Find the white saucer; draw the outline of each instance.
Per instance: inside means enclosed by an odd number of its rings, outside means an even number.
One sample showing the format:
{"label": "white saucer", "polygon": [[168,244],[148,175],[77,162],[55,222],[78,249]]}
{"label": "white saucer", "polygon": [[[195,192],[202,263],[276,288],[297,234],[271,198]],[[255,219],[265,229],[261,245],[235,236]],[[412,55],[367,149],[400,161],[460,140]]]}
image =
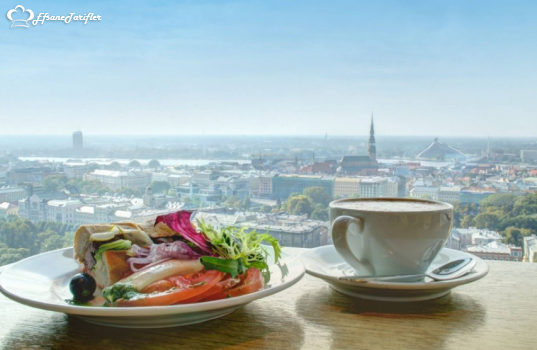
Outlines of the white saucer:
{"label": "white saucer", "polygon": [[347,264],[337,252],[334,246],[330,245],[312,249],[302,253],[299,257],[305,265],[308,274],[322,279],[329,283],[332,288],[341,293],[354,297],[373,300],[402,302],[427,300],[441,297],[449,293],[452,288],[479,280],[488,273],[488,266],[483,260],[476,256],[444,247],[438,254],[429,268],[429,272],[453,260],[471,257],[477,261],[476,267],[467,275],[448,281],[433,281],[428,278],[421,281],[408,283],[400,282],[385,282],[373,281],[365,283],[359,283],[352,281],[340,281],[337,277],[357,275],[356,271]]}

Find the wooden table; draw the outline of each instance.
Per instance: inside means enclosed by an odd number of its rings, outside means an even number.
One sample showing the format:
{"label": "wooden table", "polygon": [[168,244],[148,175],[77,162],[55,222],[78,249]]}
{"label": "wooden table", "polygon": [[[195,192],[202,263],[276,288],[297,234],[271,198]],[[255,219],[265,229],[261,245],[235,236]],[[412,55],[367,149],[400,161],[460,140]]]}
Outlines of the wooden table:
{"label": "wooden table", "polygon": [[13,302],[0,294],[0,349],[237,349],[458,349],[537,349],[537,264],[491,261],[489,275],[477,282],[456,288],[450,295],[432,301],[408,303],[383,303],[349,298],[334,291],[323,281],[307,275],[293,287],[278,294],[256,301],[224,318],[192,326],[160,329],[120,329],[93,325],[64,314],[35,309]]}

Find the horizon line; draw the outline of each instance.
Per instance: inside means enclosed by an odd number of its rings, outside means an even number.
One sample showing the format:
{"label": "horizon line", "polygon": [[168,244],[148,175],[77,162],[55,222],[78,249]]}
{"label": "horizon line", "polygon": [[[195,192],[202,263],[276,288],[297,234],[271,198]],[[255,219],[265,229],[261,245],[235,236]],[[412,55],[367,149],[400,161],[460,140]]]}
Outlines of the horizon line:
{"label": "horizon line", "polygon": [[[87,133],[81,132],[85,136],[132,137],[316,137],[324,139],[326,134],[99,134]],[[407,135],[382,134],[374,136],[381,138],[384,137],[421,137],[425,138],[429,137],[434,138],[436,137],[440,139],[443,138],[494,138],[537,138],[537,136],[526,136],[514,135],[504,136],[482,135],[469,135],[465,136],[457,135],[436,135],[432,134],[426,135]],[[38,136],[61,137],[72,137],[72,134],[0,134],[0,137],[34,137]],[[344,134],[327,134],[328,138],[333,137],[368,137],[369,134],[350,135]]]}

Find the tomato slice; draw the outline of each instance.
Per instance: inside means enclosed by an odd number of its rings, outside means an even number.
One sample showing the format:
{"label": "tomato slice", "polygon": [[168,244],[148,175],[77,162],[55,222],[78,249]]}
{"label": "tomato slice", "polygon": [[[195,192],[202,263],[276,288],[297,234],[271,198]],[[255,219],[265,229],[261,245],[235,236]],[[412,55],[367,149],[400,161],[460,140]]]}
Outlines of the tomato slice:
{"label": "tomato slice", "polygon": [[174,285],[173,283],[167,280],[161,280],[153,283],[144,288],[141,292],[146,294],[151,293],[158,292],[162,292],[172,288]]}
{"label": "tomato slice", "polygon": [[213,295],[224,291],[230,289],[235,286],[242,282],[238,275],[234,279],[228,274],[226,278],[225,278],[210,289],[203,293],[199,294],[192,298],[181,301],[179,304],[183,304],[194,303],[201,301],[201,300]]}
{"label": "tomato slice", "polygon": [[264,280],[259,269],[255,268],[250,268],[246,273],[246,277],[242,283],[235,287],[230,289],[221,291],[208,296],[199,301],[210,301],[224,299],[248,294],[253,293],[260,290],[264,288]]}
{"label": "tomato slice", "polygon": [[168,281],[176,285],[167,290],[148,294],[140,293],[139,297],[130,300],[120,299],[115,302],[115,306],[126,307],[149,306],[154,306],[171,305],[187,299],[193,298],[197,295],[205,292],[213,287],[224,278],[225,274],[219,271],[213,270],[194,274],[189,277],[181,279],[177,279],[169,278]]}

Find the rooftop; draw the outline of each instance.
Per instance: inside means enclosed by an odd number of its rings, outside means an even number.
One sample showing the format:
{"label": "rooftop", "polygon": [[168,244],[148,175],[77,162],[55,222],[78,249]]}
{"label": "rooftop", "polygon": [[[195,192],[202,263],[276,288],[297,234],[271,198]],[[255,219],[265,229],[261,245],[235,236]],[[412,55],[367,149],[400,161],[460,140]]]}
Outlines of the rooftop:
{"label": "rooftop", "polygon": [[69,199],[65,200],[51,200],[46,203],[50,206],[59,207],[75,207],[82,206],[82,202],[78,200],[74,199]]}
{"label": "rooftop", "polygon": [[473,253],[487,253],[506,254],[510,254],[510,247],[502,243],[500,243],[496,241],[483,245],[475,246],[471,246],[467,247],[467,251]]}

